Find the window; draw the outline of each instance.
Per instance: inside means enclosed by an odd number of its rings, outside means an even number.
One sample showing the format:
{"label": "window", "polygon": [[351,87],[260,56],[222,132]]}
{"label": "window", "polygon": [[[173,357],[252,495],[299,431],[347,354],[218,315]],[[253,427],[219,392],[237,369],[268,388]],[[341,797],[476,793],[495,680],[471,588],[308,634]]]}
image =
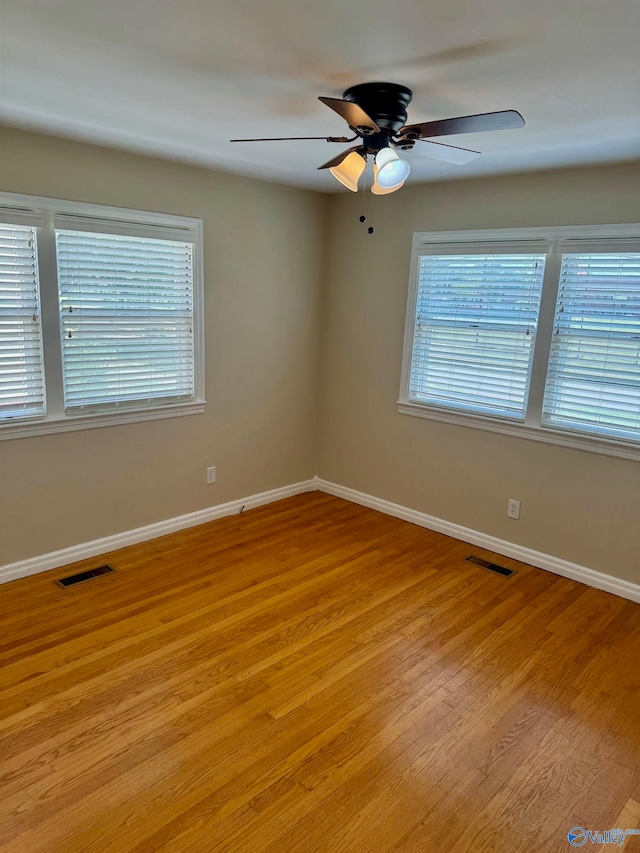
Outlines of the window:
{"label": "window", "polygon": [[406,413],[640,460],[640,225],[591,228],[536,229],[415,235],[399,411]]}
{"label": "window", "polygon": [[560,287],[551,348],[543,414],[544,424],[640,441],[640,253],[600,254],[564,254],[562,261]]}
{"label": "window", "polygon": [[4,438],[203,412],[202,271],[201,224],[199,220],[0,194],[0,437]]}
{"label": "window", "polygon": [[425,255],[419,258],[416,313],[409,392],[412,400],[474,411],[519,420],[524,419],[539,306],[545,257],[533,254],[468,254],[464,255]]}

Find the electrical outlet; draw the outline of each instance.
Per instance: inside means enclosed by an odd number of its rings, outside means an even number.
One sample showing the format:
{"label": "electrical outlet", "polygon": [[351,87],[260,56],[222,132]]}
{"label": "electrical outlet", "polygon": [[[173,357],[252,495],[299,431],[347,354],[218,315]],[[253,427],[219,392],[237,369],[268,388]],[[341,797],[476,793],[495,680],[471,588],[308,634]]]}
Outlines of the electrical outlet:
{"label": "electrical outlet", "polygon": [[519,519],[520,511],[520,501],[512,499],[509,499],[508,504],[507,516],[514,519]]}
{"label": "electrical outlet", "polygon": [[206,484],[214,484],[216,481],[216,466],[212,466],[207,468],[206,473]]}

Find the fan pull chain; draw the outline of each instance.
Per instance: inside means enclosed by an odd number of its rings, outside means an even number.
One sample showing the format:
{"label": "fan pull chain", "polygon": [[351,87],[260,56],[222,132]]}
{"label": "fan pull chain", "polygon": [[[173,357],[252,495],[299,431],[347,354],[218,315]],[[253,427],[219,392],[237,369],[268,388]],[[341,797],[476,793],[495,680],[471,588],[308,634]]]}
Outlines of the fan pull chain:
{"label": "fan pull chain", "polygon": [[359,221],[362,223],[366,222],[366,192],[367,188],[366,169],[363,175],[362,202],[362,213],[360,217],[359,216]]}
{"label": "fan pull chain", "polygon": [[367,197],[370,196],[370,220],[371,224],[367,229],[368,234],[374,234],[373,219],[373,212],[374,200],[373,193],[367,193],[367,176],[366,171],[363,174],[362,199],[362,212],[359,218],[359,222],[363,223],[367,222],[366,207],[367,201]]}

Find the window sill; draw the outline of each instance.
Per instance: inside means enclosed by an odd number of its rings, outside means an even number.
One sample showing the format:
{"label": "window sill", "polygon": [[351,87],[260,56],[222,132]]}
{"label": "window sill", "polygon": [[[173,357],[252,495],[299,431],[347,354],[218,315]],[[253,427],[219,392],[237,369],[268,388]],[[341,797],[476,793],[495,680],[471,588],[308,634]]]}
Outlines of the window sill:
{"label": "window sill", "polygon": [[451,411],[414,403],[399,401],[398,406],[399,413],[461,426],[475,428],[517,437],[630,460],[640,461],[640,447],[629,443],[622,443],[598,437],[590,437],[548,428],[536,427],[465,413]]}
{"label": "window sill", "polygon": [[125,412],[114,412],[98,414],[87,416],[77,416],[58,419],[24,421],[20,423],[0,425],[0,440],[15,439],[48,434],[104,427],[205,413],[205,401],[191,403],[152,409],[141,409]]}

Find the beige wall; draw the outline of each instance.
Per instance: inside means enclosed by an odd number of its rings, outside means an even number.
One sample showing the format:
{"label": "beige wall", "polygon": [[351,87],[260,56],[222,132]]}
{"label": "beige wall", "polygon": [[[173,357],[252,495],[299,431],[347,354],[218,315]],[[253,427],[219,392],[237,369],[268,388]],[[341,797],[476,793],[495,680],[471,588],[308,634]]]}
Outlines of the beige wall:
{"label": "beige wall", "polygon": [[[206,413],[201,415],[0,442],[0,565],[48,552],[312,477],[315,473],[317,440],[318,310],[326,199],[313,193],[26,132],[0,128],[0,190],[200,217],[204,220],[206,327]],[[205,467],[216,464],[218,484],[205,486]]]}
{"label": "beige wall", "polygon": [[[552,172],[405,187],[401,192],[376,200],[375,233],[372,237],[358,221],[361,200],[344,194],[331,199],[327,287],[323,297],[322,332],[321,433],[319,472],[320,477],[488,534],[636,582],[640,582],[640,463],[401,415],[397,411],[412,233],[416,231],[531,226],[640,222],[640,165]],[[508,497],[522,501],[521,519],[516,522],[505,517]]]}
{"label": "beige wall", "polygon": [[[401,193],[376,200],[376,234],[370,237],[359,221],[359,200],[350,195],[327,196],[22,131],[0,129],[0,190],[202,217],[205,235],[206,353],[206,414],[180,418],[0,442],[0,565],[34,556],[319,475],[324,478],[595,569],[640,583],[640,464],[397,414],[397,407],[412,231],[640,221],[640,166],[618,166],[404,187]],[[506,519],[506,501],[510,496],[523,501],[520,522]],[[204,468],[217,464],[218,484],[204,485]]]}

